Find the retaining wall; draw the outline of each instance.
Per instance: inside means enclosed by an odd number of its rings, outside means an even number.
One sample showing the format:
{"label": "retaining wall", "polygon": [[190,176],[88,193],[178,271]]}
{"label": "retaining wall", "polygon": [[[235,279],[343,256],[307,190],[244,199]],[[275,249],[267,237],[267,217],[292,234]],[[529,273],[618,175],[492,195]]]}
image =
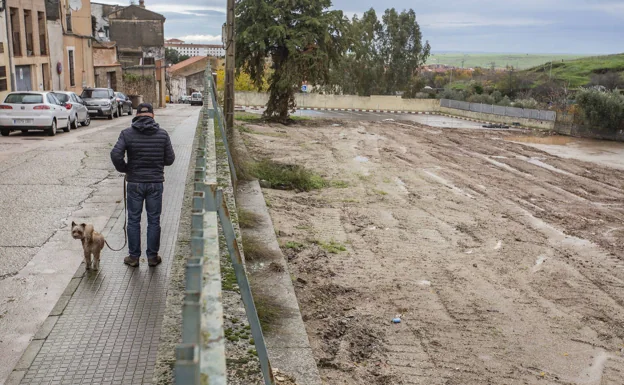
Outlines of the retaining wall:
{"label": "retaining wall", "polygon": [[[400,111],[411,112],[420,112],[441,113],[469,118],[481,121],[510,124],[519,122],[522,126],[550,130],[554,129],[554,121],[549,121],[505,116],[444,107],[440,107],[440,100],[434,99],[403,99],[399,96],[389,96],[375,95],[368,97],[364,97],[349,95],[335,95],[305,94],[301,93],[296,95],[297,108],[308,109],[312,108],[325,109],[366,110],[396,112]],[[236,106],[265,106],[269,98],[268,93],[250,92],[244,92],[238,91],[236,95]]]}
{"label": "retaining wall", "polygon": [[553,130],[555,122],[551,121],[544,121],[522,118],[504,116],[492,114],[474,112],[444,107],[440,107],[439,111],[446,114],[460,116],[477,120],[480,120],[498,123],[502,123],[510,125],[516,122],[525,127],[529,127],[541,129]]}
{"label": "retaining wall", "polygon": [[[296,95],[297,108],[316,108],[325,109],[330,108],[347,109],[370,110],[403,111],[426,112],[435,112],[439,111],[439,100],[433,99],[403,99],[399,96],[389,96],[375,95],[368,97],[364,97],[349,95],[335,95],[305,94],[301,93]],[[236,92],[236,104],[240,106],[263,106],[267,104],[269,98],[267,93],[251,92],[239,92]]]}

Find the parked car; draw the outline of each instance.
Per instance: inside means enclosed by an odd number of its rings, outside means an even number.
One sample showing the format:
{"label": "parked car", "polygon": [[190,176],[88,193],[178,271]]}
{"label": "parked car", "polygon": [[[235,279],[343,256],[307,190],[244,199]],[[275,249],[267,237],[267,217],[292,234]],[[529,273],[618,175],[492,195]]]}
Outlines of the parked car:
{"label": "parked car", "polygon": [[132,114],[133,110],[132,105],[132,101],[124,94],[120,92],[115,92],[115,94],[119,107],[119,115],[117,116],[121,116],[123,113],[127,113],[130,117]]}
{"label": "parked car", "polygon": [[203,105],[203,98],[201,92],[193,92],[191,95],[190,99],[190,103],[192,106],[195,105]]}
{"label": "parked car", "polygon": [[70,125],[72,129],[76,129],[79,123],[83,126],[88,126],[90,123],[90,117],[86,106],[84,101],[77,95],[73,92],[61,91],[55,91],[51,93],[60,101],[66,105],[70,110]]}
{"label": "parked car", "polygon": [[0,135],[7,136],[13,131],[19,130],[25,133],[32,130],[43,130],[53,137],[57,132],[57,127],[62,127],[65,132],[70,132],[70,108],[57,99],[53,93],[49,92],[12,92],[7,95],[3,104],[0,104]]}
{"label": "parked car", "polygon": [[119,116],[119,106],[113,90],[109,88],[85,88],[80,96],[85,102],[88,112],[92,116],[107,116],[109,120]]}
{"label": "parked car", "polygon": [[190,97],[187,95],[183,95],[178,99],[178,103],[187,104],[190,102]]}

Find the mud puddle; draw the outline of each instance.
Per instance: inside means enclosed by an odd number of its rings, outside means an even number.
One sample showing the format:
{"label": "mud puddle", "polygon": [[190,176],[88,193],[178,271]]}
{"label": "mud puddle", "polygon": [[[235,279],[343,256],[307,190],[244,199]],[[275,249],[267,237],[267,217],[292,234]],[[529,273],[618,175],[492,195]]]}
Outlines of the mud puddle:
{"label": "mud puddle", "polygon": [[597,163],[603,165],[620,169],[624,169],[624,143],[618,142],[555,135],[546,137],[528,136],[512,136],[505,138],[506,141],[523,143],[560,157],[575,159]]}

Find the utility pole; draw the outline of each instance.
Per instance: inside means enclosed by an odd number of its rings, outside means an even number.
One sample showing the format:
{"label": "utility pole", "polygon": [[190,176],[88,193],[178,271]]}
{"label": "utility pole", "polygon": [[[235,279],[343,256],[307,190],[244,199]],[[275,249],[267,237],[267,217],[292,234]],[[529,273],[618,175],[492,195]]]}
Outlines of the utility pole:
{"label": "utility pole", "polygon": [[227,134],[229,135],[233,132],[234,122],[234,106],[235,92],[234,88],[235,64],[235,53],[234,30],[234,16],[235,0],[227,0],[226,35],[226,63],[225,76],[224,99],[224,106],[226,129]]}

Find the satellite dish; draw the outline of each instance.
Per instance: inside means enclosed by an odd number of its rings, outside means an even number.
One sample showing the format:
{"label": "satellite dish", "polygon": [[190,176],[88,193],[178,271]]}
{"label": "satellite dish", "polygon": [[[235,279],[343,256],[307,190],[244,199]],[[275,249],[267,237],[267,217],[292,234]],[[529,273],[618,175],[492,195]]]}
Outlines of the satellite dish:
{"label": "satellite dish", "polygon": [[77,11],[81,9],[82,5],[82,0],[69,0],[69,6],[72,11]]}

